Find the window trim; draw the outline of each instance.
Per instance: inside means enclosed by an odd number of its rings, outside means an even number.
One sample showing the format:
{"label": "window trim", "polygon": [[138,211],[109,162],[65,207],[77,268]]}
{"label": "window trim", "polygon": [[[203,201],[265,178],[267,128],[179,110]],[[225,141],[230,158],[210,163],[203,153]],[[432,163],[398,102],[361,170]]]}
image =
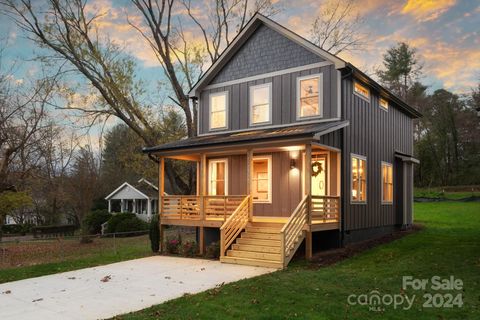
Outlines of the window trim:
{"label": "window trim", "polygon": [[[380,109],[382,109],[384,111],[388,112],[388,111],[390,107],[389,101],[386,99],[380,96],[378,102],[379,100],[379,105]],[[387,105],[386,109],[381,103],[383,101],[385,101]]]}
{"label": "window trim", "polygon": [[[393,164],[385,161],[381,161],[381,176],[380,174],[381,181],[380,186],[381,184],[381,201],[382,205],[393,205],[394,199],[393,200],[394,194],[394,169]],[[383,165],[391,167],[392,171],[392,197],[391,201],[384,201],[384,195],[383,191],[384,187],[383,182]]]}
{"label": "window trim", "polygon": [[[273,115],[272,108],[273,110],[272,103],[272,82],[262,84],[249,86],[249,94],[248,98],[249,102],[249,126],[253,127],[255,126],[259,126],[272,124],[272,119]],[[253,90],[256,89],[261,88],[263,87],[268,87],[269,91],[269,102],[268,100],[269,108],[269,120],[267,121],[255,123],[253,121],[253,114],[252,110],[253,106]]]}
{"label": "window trim", "polygon": [[[299,77],[296,78],[296,120],[299,121],[312,119],[323,118],[323,73],[318,73]],[[319,114],[311,116],[301,116],[301,104],[300,83],[301,81],[315,78],[319,79],[318,80],[318,102]]]}
{"label": "window trim", "polygon": [[228,159],[226,158],[215,158],[213,159],[209,159],[208,162],[208,195],[212,195],[211,193],[212,185],[211,187],[212,178],[211,173],[212,175],[212,170],[213,164],[218,163],[224,163],[225,171],[225,177],[224,181],[225,189],[225,195],[228,195]]}
{"label": "window trim", "polygon": [[267,160],[268,172],[268,198],[267,200],[263,200],[253,199],[253,195],[252,197],[252,201],[253,203],[266,204],[271,204],[272,202],[272,155],[263,155],[259,156],[253,156],[251,165],[252,169],[252,175],[250,183],[250,190],[253,190],[253,186],[252,186],[254,182],[253,175],[254,170],[253,169],[253,162],[256,160]]}
{"label": "window trim", "polygon": [[[217,131],[224,130],[228,129],[229,109],[229,92],[227,91],[223,91],[221,92],[209,93],[209,131]],[[225,126],[212,128],[212,98],[216,96],[225,96]]]}
{"label": "window trim", "polygon": [[[355,80],[353,82],[353,94],[360,98],[369,103],[371,103],[371,97],[372,97],[370,88],[369,88],[365,85],[359,81]],[[356,92],[355,88],[355,84],[357,84],[366,89],[367,89],[368,93],[368,97],[366,97],[363,95],[357,92]]]}
{"label": "window trim", "polygon": [[[368,196],[368,164],[367,157],[365,156],[360,155],[352,153],[350,155],[350,203],[353,204],[367,204]],[[366,164],[367,173],[365,175],[365,188],[366,188],[365,192],[366,192],[365,200],[355,200],[354,201],[352,192],[353,188],[353,177],[352,170],[353,166],[352,163],[352,158],[356,158],[362,160],[364,160]]]}

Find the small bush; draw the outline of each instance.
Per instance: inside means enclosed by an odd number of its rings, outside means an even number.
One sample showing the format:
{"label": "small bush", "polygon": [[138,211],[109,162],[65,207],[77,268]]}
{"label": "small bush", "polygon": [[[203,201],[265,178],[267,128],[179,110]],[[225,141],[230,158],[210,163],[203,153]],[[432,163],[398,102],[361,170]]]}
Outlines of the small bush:
{"label": "small bush", "polygon": [[150,222],[149,239],[150,239],[152,252],[157,252],[159,251],[160,237],[160,233],[159,218],[158,214],[157,214],[152,217],[152,218]]}
{"label": "small bush", "polygon": [[96,210],[89,213],[84,220],[84,223],[86,230],[88,234],[97,234],[101,233],[101,225],[109,220],[112,216],[108,211],[109,210]]}
{"label": "small bush", "polygon": [[135,214],[129,213],[120,213],[114,215],[108,220],[107,231],[109,233],[130,232],[148,230],[148,223],[145,222],[136,217]]}
{"label": "small bush", "polygon": [[182,255],[186,257],[192,257],[196,255],[198,251],[197,248],[196,242],[194,241],[188,241],[184,243],[183,243],[181,247],[182,249]]}
{"label": "small bush", "polygon": [[18,224],[12,224],[8,225],[3,225],[1,228],[2,232],[5,234],[18,234],[22,233],[23,227],[22,225]]}
{"label": "small bush", "polygon": [[213,259],[218,259],[220,255],[220,246],[219,242],[214,242],[212,243],[206,247],[205,257]]}
{"label": "small bush", "polygon": [[178,254],[182,244],[182,240],[180,235],[175,236],[177,237],[169,237],[166,242],[166,249],[167,253],[172,254]]}

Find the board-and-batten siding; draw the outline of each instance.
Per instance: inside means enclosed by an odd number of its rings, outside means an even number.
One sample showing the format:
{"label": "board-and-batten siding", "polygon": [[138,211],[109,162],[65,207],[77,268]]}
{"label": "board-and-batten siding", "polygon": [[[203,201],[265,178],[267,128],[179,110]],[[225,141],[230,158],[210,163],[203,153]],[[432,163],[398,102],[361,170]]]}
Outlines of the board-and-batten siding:
{"label": "board-and-batten siding", "polygon": [[[329,65],[291,73],[264,78],[260,79],[202,91],[200,95],[199,108],[199,134],[209,133],[209,94],[228,91],[228,113],[227,118],[228,128],[224,130],[216,130],[210,132],[218,132],[262,127],[261,126],[249,126],[249,87],[267,83],[271,83],[272,87],[272,123],[267,125],[281,125],[297,123],[301,124],[302,121],[296,121],[297,78],[304,76],[318,74],[323,74],[323,119],[338,118],[337,93],[337,80],[338,74],[333,65]],[[308,118],[303,121],[309,121],[314,120]]]}
{"label": "board-and-batten siding", "polygon": [[[266,154],[255,154],[255,156],[272,155],[272,203],[267,204],[259,203],[254,203],[254,216],[272,216],[289,217],[300,201],[301,197],[302,188],[301,184],[302,182],[300,174],[294,174],[290,169],[290,152],[275,152]],[[228,158],[228,194],[233,195],[245,195],[247,191],[246,168],[246,155],[231,155],[222,158]],[[296,161],[299,168],[299,172],[301,172],[302,161]]]}
{"label": "board-and-batten siding", "polygon": [[[345,118],[350,121],[350,125],[343,130],[343,159],[344,163],[343,204],[344,226],[345,230],[354,230],[374,227],[387,226],[396,224],[396,214],[395,209],[396,193],[394,193],[394,204],[382,204],[381,193],[381,161],[388,162],[394,165],[394,190],[395,188],[395,171],[399,169],[395,157],[395,151],[400,151],[411,155],[413,151],[413,120],[391,104],[388,113],[379,107],[378,94],[371,92],[370,103],[353,93],[353,83],[351,78],[342,80],[342,112]],[[351,153],[367,157],[367,204],[351,204]]]}

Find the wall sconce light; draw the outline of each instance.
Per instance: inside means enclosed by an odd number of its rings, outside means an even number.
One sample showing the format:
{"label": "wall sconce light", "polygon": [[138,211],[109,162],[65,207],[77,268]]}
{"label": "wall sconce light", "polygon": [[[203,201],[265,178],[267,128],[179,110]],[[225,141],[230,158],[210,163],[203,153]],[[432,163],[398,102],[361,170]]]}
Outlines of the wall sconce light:
{"label": "wall sconce light", "polygon": [[296,165],[296,161],[295,159],[291,159],[290,162],[290,169],[295,169]]}

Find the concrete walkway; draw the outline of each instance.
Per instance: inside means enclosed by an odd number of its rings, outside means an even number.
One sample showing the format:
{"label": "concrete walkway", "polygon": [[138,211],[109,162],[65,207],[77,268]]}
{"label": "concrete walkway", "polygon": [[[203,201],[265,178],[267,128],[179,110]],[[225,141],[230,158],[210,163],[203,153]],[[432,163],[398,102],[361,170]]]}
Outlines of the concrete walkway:
{"label": "concrete walkway", "polygon": [[233,282],[241,279],[253,277],[275,271],[274,269],[227,264],[223,264],[218,261],[159,256],[127,261],[108,265],[0,284],[0,319],[4,320],[11,319],[19,320],[24,319],[102,319],[125,313],[140,310],[181,296],[187,293],[197,293],[212,288],[223,283]]}

